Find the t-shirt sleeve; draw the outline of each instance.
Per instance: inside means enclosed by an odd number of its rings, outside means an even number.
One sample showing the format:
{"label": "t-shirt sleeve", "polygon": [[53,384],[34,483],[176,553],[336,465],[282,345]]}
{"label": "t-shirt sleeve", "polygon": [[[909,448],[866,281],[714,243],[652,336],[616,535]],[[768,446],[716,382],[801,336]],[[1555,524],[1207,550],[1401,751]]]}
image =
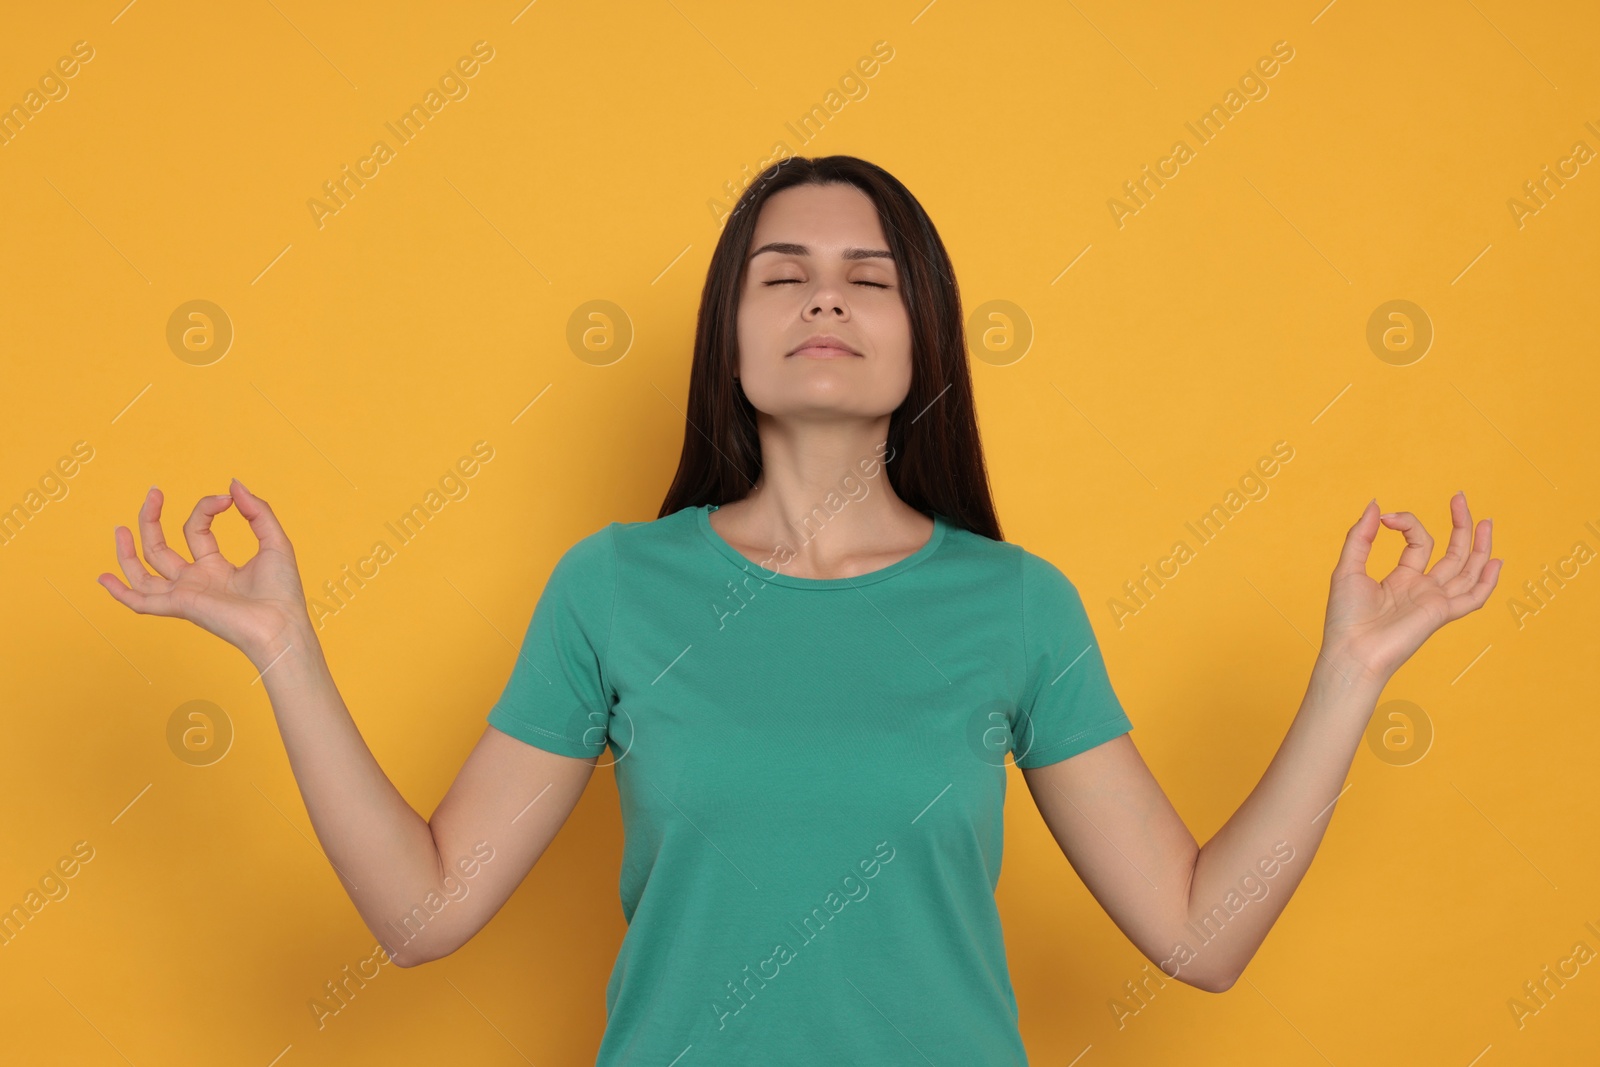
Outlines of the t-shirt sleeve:
{"label": "t-shirt sleeve", "polygon": [[600,755],[606,748],[613,691],[606,665],[616,587],[616,562],[613,524],[579,540],[558,560],[537,601],[507,684],[486,718],[490,726],[535,746],[562,755],[581,758]]}
{"label": "t-shirt sleeve", "polygon": [[1133,727],[1113,689],[1101,651],[1077,588],[1053,563],[1022,550],[1022,634],[1024,685],[1013,740],[1013,759],[1018,768],[1029,769],[1059,762],[1130,731]]}

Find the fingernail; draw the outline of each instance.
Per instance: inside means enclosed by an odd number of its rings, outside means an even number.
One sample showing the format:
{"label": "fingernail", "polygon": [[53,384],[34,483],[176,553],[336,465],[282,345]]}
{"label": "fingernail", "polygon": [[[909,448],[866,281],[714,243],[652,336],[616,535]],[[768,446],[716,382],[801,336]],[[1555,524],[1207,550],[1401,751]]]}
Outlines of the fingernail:
{"label": "fingernail", "polygon": [[1395,517],[1398,513],[1382,513],[1379,518],[1387,519],[1391,519]]}

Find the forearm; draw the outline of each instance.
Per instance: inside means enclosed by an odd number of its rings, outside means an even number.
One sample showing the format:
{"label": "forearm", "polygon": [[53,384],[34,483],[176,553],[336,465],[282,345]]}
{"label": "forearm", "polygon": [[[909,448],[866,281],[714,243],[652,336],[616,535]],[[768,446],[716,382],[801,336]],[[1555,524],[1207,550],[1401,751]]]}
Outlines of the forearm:
{"label": "forearm", "polygon": [[292,630],[277,648],[252,656],[267,691],[292,770],[322,849],[368,927],[392,953],[411,959],[427,955],[429,936],[441,933],[430,924],[408,941],[401,924],[441,882],[440,855],[428,821],[410,806],[386,776],[360,734],[332,678],[310,621]]}
{"label": "forearm", "polygon": [[1385,682],[1367,675],[1356,665],[1331,652],[1319,655],[1301,705],[1283,741],[1256,787],[1235,813],[1197,853],[1187,899],[1188,926],[1175,936],[1184,947],[1164,969],[1206,989],[1225,990],[1243,972],[1305,874],[1333,816],[1334,806]]}

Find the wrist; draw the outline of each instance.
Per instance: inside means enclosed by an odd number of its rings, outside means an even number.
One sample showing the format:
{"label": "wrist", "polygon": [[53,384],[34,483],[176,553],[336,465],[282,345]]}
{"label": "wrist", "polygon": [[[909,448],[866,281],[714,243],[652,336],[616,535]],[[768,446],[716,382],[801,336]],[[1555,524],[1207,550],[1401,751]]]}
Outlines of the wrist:
{"label": "wrist", "polygon": [[270,634],[255,642],[243,650],[259,674],[263,676],[283,668],[303,667],[315,663],[321,656],[320,643],[308,617],[288,618]]}
{"label": "wrist", "polygon": [[1375,668],[1340,645],[1323,646],[1319,651],[1313,670],[1313,682],[1320,680],[1337,690],[1352,690],[1357,689],[1371,692],[1375,696],[1382,691],[1391,677],[1391,673]]}

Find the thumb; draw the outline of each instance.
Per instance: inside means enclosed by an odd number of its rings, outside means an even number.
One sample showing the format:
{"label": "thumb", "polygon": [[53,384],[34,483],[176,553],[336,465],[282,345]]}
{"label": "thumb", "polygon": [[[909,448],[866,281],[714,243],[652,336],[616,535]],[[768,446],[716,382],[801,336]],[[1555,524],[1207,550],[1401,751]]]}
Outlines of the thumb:
{"label": "thumb", "polygon": [[292,555],[292,546],[268,503],[255,495],[235,477],[230,484],[230,494],[237,505],[240,513],[248,522],[261,547],[268,548]]}

